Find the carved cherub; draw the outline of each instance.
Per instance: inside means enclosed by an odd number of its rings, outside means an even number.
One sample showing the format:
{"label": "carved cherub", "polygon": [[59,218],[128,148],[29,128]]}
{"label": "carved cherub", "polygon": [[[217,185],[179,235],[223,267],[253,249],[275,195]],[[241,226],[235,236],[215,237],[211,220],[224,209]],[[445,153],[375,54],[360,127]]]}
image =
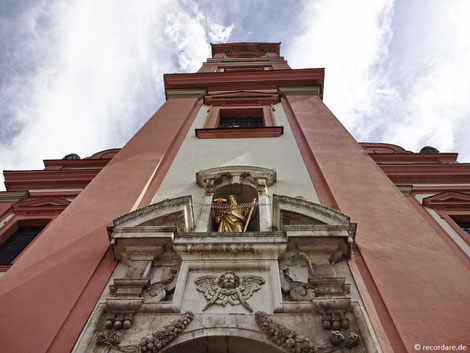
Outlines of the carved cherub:
{"label": "carved cherub", "polygon": [[205,310],[214,304],[219,304],[224,306],[228,303],[235,305],[241,304],[251,312],[253,311],[250,305],[245,301],[252,296],[254,292],[261,289],[261,285],[265,283],[261,277],[252,275],[242,276],[241,278],[233,272],[229,271],[218,277],[211,275],[204,276],[197,278],[195,282],[197,290],[204,293],[205,296],[209,301],[203,309],[203,312]]}

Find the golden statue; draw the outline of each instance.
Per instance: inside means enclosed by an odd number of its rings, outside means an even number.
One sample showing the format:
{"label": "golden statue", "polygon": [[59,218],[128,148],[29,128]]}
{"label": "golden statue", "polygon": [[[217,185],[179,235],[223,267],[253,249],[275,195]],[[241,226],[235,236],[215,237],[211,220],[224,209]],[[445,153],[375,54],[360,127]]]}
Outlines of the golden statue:
{"label": "golden statue", "polygon": [[221,198],[214,199],[216,209],[215,210],[215,220],[218,225],[218,232],[246,232],[249,223],[256,203],[256,199],[253,199],[251,207],[245,209],[239,206],[236,195],[230,194],[227,199]]}

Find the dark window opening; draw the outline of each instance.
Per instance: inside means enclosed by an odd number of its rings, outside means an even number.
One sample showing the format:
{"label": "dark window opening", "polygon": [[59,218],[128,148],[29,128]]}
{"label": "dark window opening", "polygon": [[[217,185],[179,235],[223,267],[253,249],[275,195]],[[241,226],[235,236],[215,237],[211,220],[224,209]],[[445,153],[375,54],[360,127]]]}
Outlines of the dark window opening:
{"label": "dark window opening", "polygon": [[263,127],[263,118],[261,117],[221,117],[220,120],[218,128],[246,128]]}
{"label": "dark window opening", "polygon": [[0,247],[0,265],[10,265],[13,261],[31,242],[44,228],[44,226],[26,226],[24,227],[19,227]]}
{"label": "dark window opening", "polygon": [[456,221],[456,222],[460,228],[464,231],[470,236],[470,222],[466,221],[468,222],[462,222]]}

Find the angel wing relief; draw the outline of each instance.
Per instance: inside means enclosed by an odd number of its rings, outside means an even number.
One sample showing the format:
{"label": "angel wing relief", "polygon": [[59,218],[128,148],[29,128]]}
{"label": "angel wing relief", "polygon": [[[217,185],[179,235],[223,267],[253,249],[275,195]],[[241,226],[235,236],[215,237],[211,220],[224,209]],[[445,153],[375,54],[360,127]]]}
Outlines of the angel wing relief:
{"label": "angel wing relief", "polygon": [[203,293],[208,301],[203,311],[215,304],[223,305],[224,306],[228,303],[232,305],[236,305],[241,304],[251,312],[254,311],[253,310],[247,301],[253,294],[255,292],[261,289],[261,285],[265,283],[261,277],[252,275],[242,276],[241,277],[230,271],[231,272],[226,272],[219,277],[212,275],[201,276],[195,280],[197,290]]}

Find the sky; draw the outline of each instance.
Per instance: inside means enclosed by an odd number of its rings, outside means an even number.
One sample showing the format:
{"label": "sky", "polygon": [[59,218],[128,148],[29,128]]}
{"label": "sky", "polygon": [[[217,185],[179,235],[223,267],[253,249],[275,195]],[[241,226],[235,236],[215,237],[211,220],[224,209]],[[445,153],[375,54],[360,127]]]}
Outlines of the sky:
{"label": "sky", "polygon": [[281,42],[281,53],[292,68],[325,68],[324,102],[358,141],[394,143],[416,153],[426,144],[445,152],[459,152],[459,162],[470,162],[470,0],[304,0],[223,1],[213,0],[135,0],[0,0],[0,170],[43,169],[43,159],[59,159],[70,153],[76,153],[83,158],[101,150],[122,147],[164,102],[163,73],[196,72],[210,54],[210,43],[253,41]]}

